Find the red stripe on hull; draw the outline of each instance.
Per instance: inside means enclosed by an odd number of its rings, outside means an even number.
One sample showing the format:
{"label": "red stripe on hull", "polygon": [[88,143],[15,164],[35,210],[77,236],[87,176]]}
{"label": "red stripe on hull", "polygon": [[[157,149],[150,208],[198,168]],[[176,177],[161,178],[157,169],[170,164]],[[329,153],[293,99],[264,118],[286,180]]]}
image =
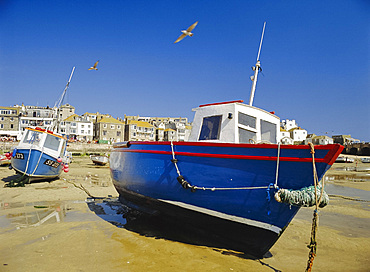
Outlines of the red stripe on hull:
{"label": "red stripe on hull", "polygon": [[[261,160],[276,161],[278,157],[268,156],[255,156],[237,155],[219,154],[201,153],[179,152],[175,152],[176,156],[191,156],[200,157],[219,158],[228,159],[251,160]],[[166,151],[141,150],[129,150],[125,149],[120,152],[141,153],[155,154],[166,155],[172,155],[172,152]],[[280,157],[279,160],[281,161],[304,162],[312,162],[312,158],[308,158],[286,157]],[[321,163],[321,162],[325,162],[325,159],[316,158],[315,161]]]}
{"label": "red stripe on hull", "polygon": [[[198,146],[217,147],[240,148],[250,148],[273,149],[278,149],[278,144],[249,144],[227,143],[203,142],[173,142],[173,146]],[[180,152],[176,152],[176,155],[189,156],[207,157],[220,158],[239,159],[254,160],[267,160],[276,161],[278,157],[274,156],[253,156],[239,155],[217,154],[202,153]],[[338,156],[342,151],[344,147],[338,144],[332,144],[330,145],[316,145],[314,150],[328,150],[328,152],[324,158],[315,158],[315,162],[322,162],[331,165],[333,164]],[[130,149],[125,149],[121,152],[149,153],[154,154],[161,154],[172,155],[172,153],[167,151],[142,150]],[[311,146],[307,145],[280,145],[280,149],[309,150]],[[278,158],[282,161],[307,162],[312,162],[312,158],[284,157]],[[171,145],[171,142],[128,142],[132,145]]]}

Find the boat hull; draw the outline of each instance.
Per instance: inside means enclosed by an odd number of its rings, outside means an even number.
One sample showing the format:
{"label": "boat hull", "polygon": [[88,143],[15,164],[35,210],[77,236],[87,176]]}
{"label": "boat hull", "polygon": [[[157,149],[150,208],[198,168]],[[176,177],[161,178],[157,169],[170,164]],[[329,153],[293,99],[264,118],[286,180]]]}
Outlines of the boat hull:
{"label": "boat hull", "polygon": [[[147,205],[158,210],[162,213],[174,217],[180,217],[188,222],[195,218],[199,225],[205,227],[210,231],[220,230],[220,237],[226,241],[237,241],[237,249],[258,257],[266,253],[277,240],[299,209],[299,207],[291,206],[275,201],[273,196],[276,191],[276,187],[296,190],[313,184],[312,159],[309,146],[281,146],[270,144],[259,145],[186,142],[173,143],[173,153],[170,142],[133,142],[125,148],[118,145],[112,150],[110,158],[110,166],[113,183],[123,199],[127,199],[142,206]],[[324,148],[319,146],[315,153],[315,163],[319,178],[327,171],[340,153],[343,147],[339,145],[331,145]],[[192,186],[196,190],[184,189],[178,181],[179,173]],[[174,156],[177,161],[175,165],[173,160]],[[210,220],[215,225],[210,225]]]}
{"label": "boat hull", "polygon": [[90,158],[94,164],[98,165],[103,166],[107,164],[109,160],[107,156],[102,156],[90,155]]}
{"label": "boat hull", "polygon": [[16,149],[16,153],[12,155],[11,164],[13,169],[17,172],[30,178],[30,181],[35,180],[49,180],[53,179],[58,178],[61,173],[63,168],[61,163],[58,162],[57,159],[37,149]]}

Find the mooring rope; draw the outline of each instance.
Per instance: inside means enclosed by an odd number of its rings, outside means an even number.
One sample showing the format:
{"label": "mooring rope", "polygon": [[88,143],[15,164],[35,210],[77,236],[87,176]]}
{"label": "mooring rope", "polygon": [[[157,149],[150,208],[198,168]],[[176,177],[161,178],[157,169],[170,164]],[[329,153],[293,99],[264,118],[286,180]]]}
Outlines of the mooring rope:
{"label": "mooring rope", "polygon": [[43,145],[41,149],[42,151],[41,150],[40,155],[37,163],[35,167],[33,172],[32,173],[31,175],[30,173],[30,177],[33,176],[37,169],[39,165],[41,159],[44,152],[44,147]]}
{"label": "mooring rope", "polygon": [[309,250],[310,248],[309,256],[306,269],[305,271],[307,272],[311,272],[313,264],[314,259],[316,255],[317,243],[316,239],[316,235],[317,231],[319,218],[318,215],[319,203],[321,200],[324,185],[323,181],[320,197],[320,199],[318,199],[317,191],[318,181],[317,173],[315,163],[314,154],[315,152],[313,143],[309,143],[311,150],[313,165],[314,187],[315,185],[315,209],[313,213],[312,225],[310,243],[308,246]]}

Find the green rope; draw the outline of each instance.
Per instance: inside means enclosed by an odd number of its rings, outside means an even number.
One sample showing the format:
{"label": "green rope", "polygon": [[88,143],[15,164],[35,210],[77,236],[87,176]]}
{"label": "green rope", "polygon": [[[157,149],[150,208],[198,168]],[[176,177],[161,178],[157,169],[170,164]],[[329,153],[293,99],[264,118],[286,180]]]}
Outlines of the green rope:
{"label": "green rope", "polygon": [[29,178],[28,176],[23,175],[15,179],[9,181],[9,183],[5,184],[4,187],[25,187],[26,182],[27,183],[30,183]]}
{"label": "green rope", "polygon": [[[278,202],[285,203],[296,206],[305,207],[310,207],[316,205],[315,194],[315,186],[308,186],[310,187],[305,187],[299,190],[283,189],[279,189],[275,194],[275,198]],[[329,198],[326,192],[324,190],[321,197],[321,186],[318,184],[317,189],[318,198],[322,198],[318,206],[322,208],[326,206],[329,202]]]}

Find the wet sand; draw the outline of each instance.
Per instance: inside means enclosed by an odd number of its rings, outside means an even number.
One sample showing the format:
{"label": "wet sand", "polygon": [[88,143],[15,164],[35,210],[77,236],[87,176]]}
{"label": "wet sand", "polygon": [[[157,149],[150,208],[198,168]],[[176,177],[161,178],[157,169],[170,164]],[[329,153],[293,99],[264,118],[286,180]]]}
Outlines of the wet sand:
{"label": "wet sand", "polygon": [[[311,232],[312,208],[302,208],[278,241],[272,248],[269,257],[258,259],[225,249],[210,247],[198,236],[198,243],[192,243],[192,233],[183,232],[184,239],[177,239],[165,232],[167,226],[163,225],[152,230],[148,222],[139,227],[124,228],[128,221],[121,215],[124,210],[117,202],[117,193],[112,185],[108,166],[94,166],[88,157],[75,157],[68,173],[63,173],[60,179],[50,182],[33,183],[21,188],[2,188],[15,172],[5,167],[0,167],[0,271],[184,271],[305,271],[309,251],[307,247]],[[321,209],[317,239],[317,254],[313,266],[313,271],[370,271],[370,202],[356,201],[357,194],[364,200],[370,201],[370,180],[356,182],[338,178],[327,182],[327,192],[333,191],[329,206]],[[344,176],[349,171],[333,170],[346,165],[335,164],[328,174],[340,172]],[[92,201],[83,189],[78,188],[81,184],[91,195],[103,198]],[[339,195],[350,196],[348,200]]]}

